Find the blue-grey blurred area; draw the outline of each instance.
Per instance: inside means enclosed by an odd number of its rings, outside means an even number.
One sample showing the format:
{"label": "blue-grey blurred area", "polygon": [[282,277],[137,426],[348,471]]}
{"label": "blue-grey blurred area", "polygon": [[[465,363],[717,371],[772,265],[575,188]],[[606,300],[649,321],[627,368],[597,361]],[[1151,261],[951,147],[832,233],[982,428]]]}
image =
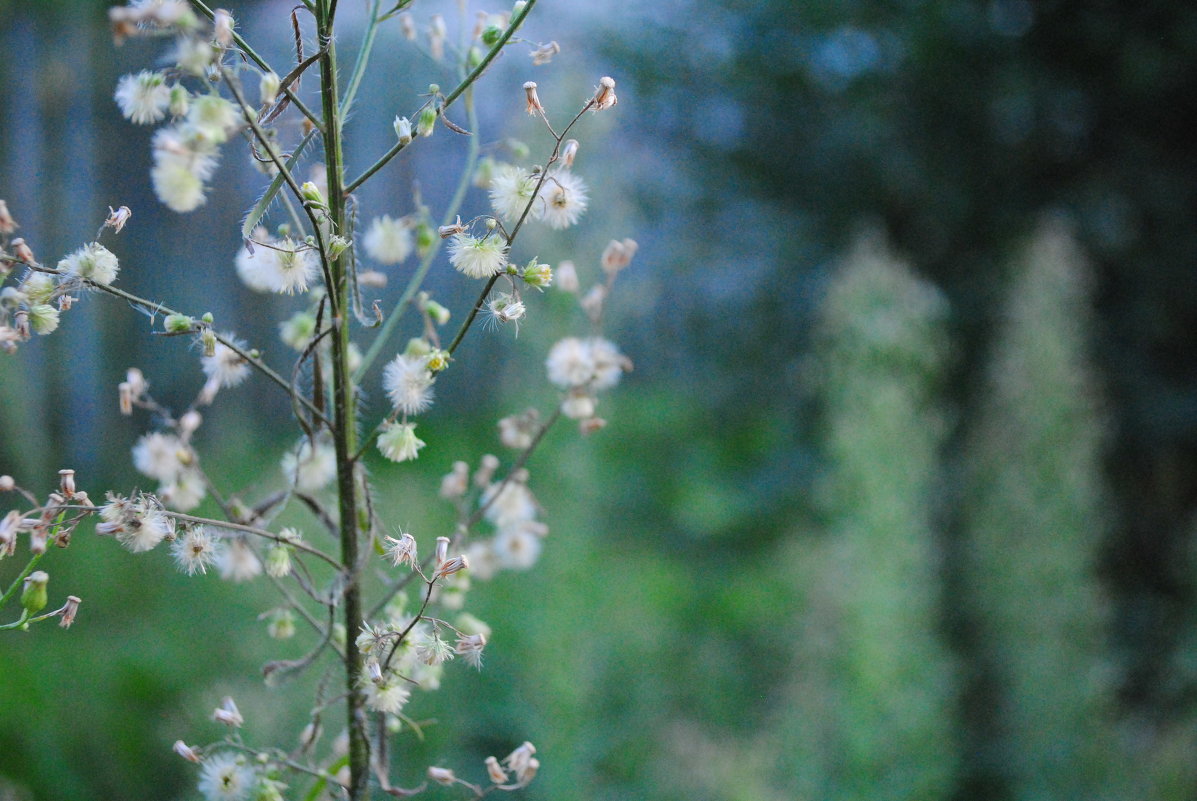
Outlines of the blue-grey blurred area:
{"label": "blue-grey blurred area", "polygon": [[[519,139],[539,164],[552,141],[523,108],[522,82],[534,79],[552,121],[567,120],[605,74],[617,78],[618,106],[580,121],[577,171],[590,185],[590,207],[576,228],[521,232],[514,259],[573,260],[588,286],[607,240],[633,236],[641,248],[613,292],[605,330],[637,368],[599,404],[609,426],[587,438],[562,425],[528,464],[551,533],[536,568],[473,583],[466,606],[495,629],[481,673],[453,664],[439,692],[418,695],[406,712],[426,726],[397,736],[395,782],[415,787],[431,763],[483,781],[482,759],[532,739],[543,767],[527,798],[625,799],[1058,801],[1197,797],[1197,551],[1197,272],[1197,11],[1185,4],[926,0],[603,3],[540,0],[522,36],[477,85],[477,135],[485,152],[510,158],[504,140]],[[223,736],[209,711],[230,692],[246,714],[245,742],[292,747],[321,672],[269,689],[257,678],[263,661],[301,656],[309,642],[270,640],[258,616],[279,603],[268,586],[180,575],[164,552],[132,555],[83,526],[69,549],[46,558],[52,600],[73,593],[86,599],[74,628],[0,633],[0,799],[196,798],[194,768],[169,751],[175,738],[204,745]],[[235,331],[283,372],[294,360],[276,328],[303,300],[248,292],[233,271],[242,218],[266,185],[239,139],[226,145],[205,206],[182,216],[161,206],[149,187],[151,129],[122,120],[112,96],[119,76],[161,64],[164,42],[137,38],[114,47],[102,2],[0,0],[0,192],[40,261],[50,263],[93,238],[111,205],[134,210],[126,231],[102,240],[122,259],[119,286]],[[92,495],[150,485],[132,468],[129,449],[154,419],[118,415],[116,387],[130,366],[142,368],[162,404],[184,409],[203,383],[196,347],[115,298],[87,294],[52,333],[0,358],[0,472],[43,494],[67,466]],[[369,461],[384,521],[431,543],[454,519],[435,491],[453,461],[501,451],[493,427],[500,416],[557,402],[542,373],[549,344],[588,325],[566,295],[533,297],[521,331],[472,329],[419,427],[429,444],[413,466]],[[277,461],[299,435],[278,388],[256,377],[206,409],[196,445],[226,493],[283,486]],[[431,59],[385,24],[345,133],[348,172],[355,176],[393,143],[392,119],[418,109],[429,84],[455,85],[455,70]],[[467,139],[443,127],[357,192],[362,219],[415,212],[415,190],[437,220],[453,191]],[[289,2],[228,3],[244,36],[273,64],[294,63]],[[478,292],[440,257],[426,285],[461,320]],[[367,2],[340,0],[338,54],[350,64],[361,39]],[[386,412],[376,367],[364,382],[362,408],[371,425]],[[415,0],[416,21],[444,12],[456,37],[457,3]],[[563,48],[551,65],[533,67],[527,51],[553,39]],[[408,261],[377,295],[387,310],[413,269]],[[401,325],[388,356],[421,331],[415,318]],[[462,216],[487,212],[485,191],[471,190]],[[288,518],[324,545],[316,523],[298,511]],[[301,119],[292,109],[280,129],[294,143]],[[5,588],[24,560],[4,559],[0,579]],[[307,797],[299,778],[285,797]]]}

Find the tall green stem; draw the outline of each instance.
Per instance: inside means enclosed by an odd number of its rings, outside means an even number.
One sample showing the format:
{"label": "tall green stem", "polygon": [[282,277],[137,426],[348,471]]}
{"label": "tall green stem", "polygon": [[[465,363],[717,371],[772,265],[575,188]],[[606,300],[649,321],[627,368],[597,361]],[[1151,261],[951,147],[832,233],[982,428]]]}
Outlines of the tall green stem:
{"label": "tall green stem", "polygon": [[[369,765],[369,747],[363,697],[360,686],[360,659],[355,639],[362,626],[361,590],[358,573],[359,553],[359,526],[356,482],[353,455],[356,451],[355,390],[349,363],[350,329],[347,313],[350,308],[349,285],[343,263],[338,260],[328,265],[333,285],[326,289],[334,302],[333,371],[334,441],[338,467],[337,474],[341,559],[349,573],[343,595],[343,612],[346,631],[345,668],[347,687],[347,722],[349,738],[350,800],[359,801],[368,797]],[[328,190],[328,210],[330,222],[335,231],[343,232],[346,219],[341,131],[342,118],[339,112],[337,67],[333,23],[335,0],[322,0],[317,6],[317,29],[319,44],[325,51],[321,59],[321,94]]]}

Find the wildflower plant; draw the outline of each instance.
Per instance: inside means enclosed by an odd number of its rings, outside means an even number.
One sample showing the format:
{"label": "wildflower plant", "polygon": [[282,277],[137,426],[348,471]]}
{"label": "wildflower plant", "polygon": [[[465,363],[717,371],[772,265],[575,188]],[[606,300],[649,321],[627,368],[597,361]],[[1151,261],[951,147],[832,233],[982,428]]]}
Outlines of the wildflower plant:
{"label": "wildflower plant", "polygon": [[[195,397],[184,409],[167,408],[150,389],[154,378],[131,366],[116,393],[121,413],[155,421],[132,446],[132,461],[153,490],[108,493],[97,507],[63,470],[58,489],[43,500],[0,476],[0,489],[23,499],[0,523],[0,557],[14,555],[27,537],[30,561],[0,600],[0,608],[20,594],[21,612],[9,629],[56,617],[69,627],[80,599],[46,614],[48,575],[37,569],[50,541],[62,548],[85,518],[133,554],[167,548],[179,570],[191,576],[212,572],[231,582],[269,580],[282,600],[260,616],[276,639],[306,636],[312,645],[305,657],[266,664],[267,680],[287,679],[320,664],[339,677],[340,691],[320,693],[296,748],[251,743],[239,733],[245,719],[229,697],[212,714],[230,730],[227,739],[201,746],[175,742],[175,753],[198,765],[198,790],[209,799],[281,798],[284,789],[305,784],[304,797],[410,796],[433,784],[458,785],[477,797],[525,787],[540,767],[528,741],[503,758],[479,758],[475,782],[442,765],[427,766],[425,783],[413,789],[395,786],[392,739],[406,736],[404,708],[415,694],[437,689],[448,663],[482,669],[492,630],[465,609],[471,580],[533,566],[549,533],[530,485],[529,459],[554,423],[568,417],[586,434],[604,427],[596,404],[632,364],[602,333],[603,312],[615,278],[635,254],[633,240],[612,241],[599,259],[602,279],[583,293],[573,261],[560,260],[560,272],[516,247],[526,225],[562,230],[577,223],[588,207],[588,186],[573,170],[580,143],[568,137],[589,112],[606,111],[616,104],[615,82],[607,76],[562,122],[552,122],[531,81],[503,91],[544,124],[543,164],[481,163],[474,87],[495,59],[505,55],[539,68],[561,50],[557,44],[527,43],[517,35],[537,0],[520,0],[510,11],[466,13],[454,22],[437,15],[418,21],[410,1],[370,0],[366,30],[348,74],[338,56],[337,0],[306,0],[290,12],[296,63],[274,69],[242,38],[232,15],[198,0],[138,0],[108,11],[115,40],[154,36],[169,45],[163,68],[123,76],[113,93],[117,108],[134,125],[153,125],[151,183],[161,204],[183,215],[206,203],[219,160],[242,139],[263,175],[264,191],[243,220],[241,249],[226,265],[248,291],[290,296],[293,307],[277,329],[291,356],[272,364],[230,324],[117,288],[119,259],[103,244],[136,220],[129,207],[112,208],[95,237],[53,265],[38,260],[0,200],[0,348],[12,354],[35,335],[51,334],[74,303],[91,294],[108,294],[148,312],[163,335],[193,342],[198,352]],[[531,409],[499,421],[499,439],[514,456],[455,460],[439,489],[458,517],[452,531],[414,534],[397,529],[375,501],[378,484],[402,480],[402,466],[368,475],[362,460],[373,450],[397,465],[436,451],[436,438],[419,425],[479,316],[499,329],[518,326],[545,289],[573,294],[589,323],[589,332],[545,347],[547,379],[561,391],[550,412]],[[207,408],[244,383],[264,379],[290,398],[294,443],[282,456],[273,486],[231,487],[208,472],[195,440]],[[456,68],[459,83],[447,92],[434,84],[394,115],[395,144],[355,177],[344,162],[343,127],[365,75],[378,28],[394,24],[413,45]],[[356,190],[442,127],[468,142],[457,190],[436,225],[422,201],[413,212],[362,208]],[[433,267],[482,285],[451,337],[441,333],[457,315],[423,286]],[[420,259],[397,298],[386,296],[383,268],[399,266]],[[485,188],[490,205],[462,221],[471,182]],[[283,527],[275,522],[294,506],[310,516],[310,527]],[[325,726],[341,731],[329,750],[318,745]],[[210,518],[193,514],[204,502],[220,512]],[[409,328],[406,344],[397,344],[401,325]],[[448,42],[455,25],[460,46]]]}

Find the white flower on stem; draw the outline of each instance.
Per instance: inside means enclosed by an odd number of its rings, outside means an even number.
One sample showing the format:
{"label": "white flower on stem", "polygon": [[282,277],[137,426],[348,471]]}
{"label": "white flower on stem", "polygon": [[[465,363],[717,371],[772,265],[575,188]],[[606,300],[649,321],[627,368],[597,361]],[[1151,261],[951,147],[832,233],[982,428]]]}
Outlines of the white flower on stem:
{"label": "white flower on stem", "polygon": [[274,103],[280,88],[280,77],[272,71],[267,71],[262,74],[259,80],[259,88],[260,104],[264,106]]}
{"label": "white flower on stem", "polygon": [[193,130],[173,126],[160,129],[153,137],[152,144],[155,167],[150,172],[156,194],[163,203],[176,212],[190,212],[205,202],[203,182],[210,178],[218,163],[218,153],[213,143],[200,136]]}
{"label": "white flower on stem", "polygon": [[214,564],[223,549],[219,541],[212,537],[203,526],[190,529],[182,536],[175,540],[171,547],[172,554],[180,570],[191,576],[197,573],[206,574],[208,567]]}
{"label": "white flower on stem", "polygon": [[198,786],[200,793],[209,801],[248,801],[256,778],[253,770],[232,754],[220,753],[204,759]]}
{"label": "white flower on stem", "polygon": [[212,718],[215,721],[234,728],[239,728],[244,724],[244,719],[231,696],[225,696],[218,707],[213,711]]}
{"label": "white flower on stem", "polygon": [[532,743],[525,741],[502,761],[508,769],[514,772],[519,783],[524,784],[530,781],[535,772],[533,763],[539,764],[534,758],[536,750]]}
{"label": "white flower on stem", "polygon": [[238,276],[247,287],[254,291],[261,292],[274,291],[276,281],[274,277],[278,274],[277,259],[277,251],[272,247],[264,246],[274,244],[264,228],[259,226],[252,232],[252,238],[256,244],[251,252],[248,246],[244,246],[238,250],[235,260],[235,266]]}
{"label": "white flower on stem", "polygon": [[451,769],[434,766],[430,766],[427,770],[427,774],[428,778],[444,786],[452,786],[457,780],[454,773]]}
{"label": "white flower on stem", "polygon": [[586,185],[582,179],[566,169],[560,169],[548,175],[540,190],[538,202],[541,219],[551,228],[560,230],[575,224],[587,206],[588,198]]}
{"label": "white flower on stem", "polygon": [[282,608],[274,610],[270,615],[266,633],[273,639],[289,639],[296,634],[295,615],[288,609]]}
{"label": "white flower on stem", "polygon": [[570,391],[562,402],[561,407],[562,412],[567,418],[585,421],[594,417],[596,406],[596,400],[589,390],[579,388]]}
{"label": "white flower on stem", "polygon": [[216,565],[222,578],[236,583],[240,583],[253,579],[262,573],[263,569],[261,562],[254,551],[243,538],[237,537],[228,542],[226,546],[216,560]]}
{"label": "white flower on stem", "polygon": [[397,138],[400,144],[405,146],[411,142],[413,138],[412,127],[410,120],[405,117],[396,116],[393,125]]}
{"label": "white flower on stem", "polygon": [[556,41],[550,41],[549,43],[540,45],[534,50],[530,54],[533,66],[539,66],[550,63],[553,57],[560,52],[560,47]]}
{"label": "white flower on stem", "polygon": [[549,352],[546,363],[549,382],[566,389],[585,385],[593,378],[595,369],[593,350],[589,342],[575,337],[567,337],[555,343]]}
{"label": "white flower on stem", "polygon": [[119,263],[117,257],[103,246],[94,242],[80,248],[58,262],[58,269],[72,276],[77,276],[101,284],[111,284],[116,278],[119,271]]}
{"label": "white flower on stem", "polygon": [[632,239],[626,237],[623,241],[611,240],[605,248],[602,254],[600,263],[603,270],[610,275],[614,275],[629,265],[638,248],[638,243]]}
{"label": "white flower on stem", "polygon": [[412,253],[414,244],[409,222],[404,219],[396,219],[386,215],[373,219],[363,239],[363,245],[367,254],[381,264],[390,265],[402,262]]}
{"label": "white flower on stem", "polygon": [[377,446],[379,450],[388,460],[398,463],[418,458],[418,451],[427,444],[414,435],[415,423],[406,423],[390,422],[385,425],[377,440]]}
{"label": "white flower on stem", "polygon": [[478,279],[487,278],[501,272],[507,266],[507,246],[500,236],[494,235],[478,238],[465,234],[454,235],[449,247],[450,261],[455,269],[469,277]]}
{"label": "white flower on stem", "polygon": [[120,107],[122,115],[135,124],[143,125],[158,122],[164,118],[170,102],[170,91],[162,74],[157,72],[143,71],[136,74],[125,75],[118,82],[114,98]]}
{"label": "white flower on stem", "polygon": [[29,324],[34,333],[41,335],[52,333],[58,327],[60,320],[60,311],[49,304],[37,304],[28,308],[27,312]]}
{"label": "white flower on stem", "polygon": [[538,96],[537,89],[537,82],[529,81],[524,83],[523,87],[526,94],[526,112],[531,115],[544,114],[545,110]]}
{"label": "white flower on stem", "polygon": [[154,190],[160,201],[172,210],[181,213],[193,211],[206,201],[203,180],[185,165],[172,161],[158,164],[151,170],[151,179]]}
{"label": "white flower on stem", "polygon": [[181,757],[193,763],[199,763],[201,759],[194,747],[188,746],[183,740],[176,740],[172,746],[172,750]]}
{"label": "white flower on stem", "polygon": [[594,367],[594,373],[590,385],[593,390],[600,392],[611,388],[618,384],[624,372],[629,372],[632,368],[631,361],[621,353],[616,345],[605,339],[596,337],[589,340]]}
{"label": "white flower on stem", "polygon": [[277,542],[268,549],[265,567],[266,573],[273,578],[283,578],[291,574],[292,568],[291,555],[292,547]]}
{"label": "white flower on stem", "polygon": [[133,462],[136,469],[145,475],[166,483],[173,481],[185,468],[191,460],[190,450],[173,434],[157,432],[153,432],[140,437],[132,449]]}
{"label": "white flower on stem", "polygon": [[272,290],[279,293],[292,294],[296,291],[303,292],[307,290],[309,282],[317,276],[318,268],[310,250],[305,246],[286,238],[279,243],[272,265],[273,275],[265,274],[270,282]]}
{"label": "white flower on stem", "polygon": [[[200,357],[203,371],[208,378],[222,388],[228,388],[238,386],[247,378],[250,372],[250,367],[243,357],[237,352],[222,342],[216,342],[213,355]],[[225,334],[224,338],[231,341],[235,341],[231,334]]]}
{"label": "white flower on stem", "polygon": [[370,681],[368,675],[364,674],[362,684],[365,696],[366,704],[370,709],[391,714],[398,714],[410,698],[411,693],[403,679],[393,673],[383,675],[381,682]]}
{"label": "white flower on stem", "polygon": [[510,525],[501,529],[493,539],[492,546],[498,565],[504,569],[525,570],[534,566],[542,550],[542,540],[527,527],[519,525]]}
{"label": "white flower on stem", "polygon": [[509,416],[501,419],[498,423],[500,441],[504,446],[519,450],[529,448],[540,429],[539,415],[535,409],[530,409],[522,414]]}
{"label": "white flower on stem", "polygon": [[615,80],[608,76],[605,76],[600,79],[599,85],[596,89],[593,99],[593,110],[597,112],[603,110],[613,107],[618,101],[615,92]]}
{"label": "white flower on stem", "polygon": [[101,517],[105,522],[97,525],[96,530],[99,534],[113,534],[119,543],[133,553],[149,551],[168,536],[174,537],[173,522],[155,505],[144,500],[134,502],[127,499],[115,499],[101,509]]}
{"label": "white flower on stem", "polygon": [[203,76],[207,70],[219,56],[220,50],[213,46],[211,42],[203,39],[187,36],[181,36],[176,41],[176,45],[171,58],[181,70],[196,76]]}
{"label": "white flower on stem", "polygon": [[518,296],[508,293],[497,293],[487,300],[486,308],[487,320],[494,325],[498,325],[516,322],[516,331],[518,334],[518,321],[526,315],[526,307]]}
{"label": "white flower on stem", "polygon": [[320,490],[335,478],[337,466],[335,449],[331,442],[320,440],[313,450],[310,440],[305,439],[296,451],[288,451],[282,459],[281,467],[289,482],[295,486],[300,492],[309,493]]}
{"label": "white flower on stem", "polygon": [[455,647],[456,654],[462,657],[464,661],[480,670],[483,650],[487,642],[486,636],[481,633],[467,635],[463,634],[458,637]]}
{"label": "white flower on stem", "polygon": [[407,415],[413,415],[425,411],[431,404],[433,396],[433,376],[427,368],[426,358],[422,356],[399,354],[385,366],[383,376],[383,387],[396,410]]}
{"label": "white flower on stem", "polygon": [[401,532],[399,538],[387,536],[385,540],[387,544],[385,547],[386,553],[396,567],[406,564],[414,569],[418,562],[416,539],[410,533]]}
{"label": "white flower on stem", "polygon": [[202,475],[198,470],[189,468],[181,471],[173,480],[158,487],[157,495],[163,504],[177,511],[186,512],[196,508],[206,495],[206,487]]}
{"label": "white flower on stem", "polygon": [[458,498],[465,494],[468,488],[469,474],[468,464],[463,461],[455,461],[452,466],[451,472],[442,477],[439,494],[441,498],[448,499]]}
{"label": "white flower on stem", "polygon": [[189,108],[186,119],[187,125],[209,142],[221,144],[228,140],[228,136],[239,126],[239,116],[234,105],[218,95],[203,95],[194,99]]}
{"label": "white flower on stem", "polygon": [[451,645],[434,632],[421,638],[416,644],[416,658],[427,665],[438,665],[452,659],[454,655],[454,651]]}
{"label": "white flower on stem", "polygon": [[[489,195],[492,207],[497,214],[508,222],[514,222],[519,219],[536,192],[537,177],[521,167],[503,163],[494,168],[489,189]],[[532,219],[537,219],[543,208],[542,204],[534,204],[529,214]]]}

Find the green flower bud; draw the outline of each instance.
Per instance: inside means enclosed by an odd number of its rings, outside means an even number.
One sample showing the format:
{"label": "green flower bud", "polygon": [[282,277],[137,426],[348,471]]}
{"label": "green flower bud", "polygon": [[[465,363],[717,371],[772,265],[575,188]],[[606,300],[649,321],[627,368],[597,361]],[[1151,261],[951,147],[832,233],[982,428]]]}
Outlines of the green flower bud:
{"label": "green flower bud", "polygon": [[436,230],[424,220],[417,224],[415,231],[416,237],[416,246],[418,255],[423,258],[434,245],[438,238]]}
{"label": "green flower bud", "polygon": [[308,181],[301,186],[301,193],[306,201],[319,206],[326,206],[325,199],[317,186],[314,182]]}
{"label": "green flower bud", "polygon": [[481,41],[489,47],[493,47],[495,43],[499,41],[503,33],[503,29],[493,25],[486,28],[481,35]]}
{"label": "green flower bud", "polygon": [[417,124],[417,132],[419,136],[428,137],[433,134],[438,114],[436,109],[432,106],[428,106],[420,113]]}
{"label": "green flower bud", "polygon": [[190,95],[186,88],[178,83],[170,87],[169,111],[173,117],[182,117],[187,115],[190,105]]}
{"label": "green flower bud", "polygon": [[330,259],[334,261],[348,248],[351,243],[348,239],[340,235],[333,235],[330,239],[327,248]]}
{"label": "green flower bud", "polygon": [[422,338],[413,338],[409,340],[403,355],[422,357],[427,356],[433,352],[431,345]]}
{"label": "green flower bud", "polygon": [[165,331],[172,333],[183,333],[188,332],[192,329],[193,321],[188,315],[178,314],[170,314],[165,317],[163,325]]}
{"label": "green flower bud", "polygon": [[429,299],[425,304],[424,308],[436,324],[440,325],[444,325],[450,320],[450,311],[442,305]]}
{"label": "green flower bud", "polygon": [[22,606],[29,616],[33,616],[45,608],[48,602],[47,586],[49,577],[44,571],[35,571],[26,577],[21,597]]}
{"label": "green flower bud", "polygon": [[210,328],[206,328],[201,332],[200,339],[204,356],[214,356],[217,342],[217,338],[215,332]]}
{"label": "green flower bud", "polygon": [[211,325],[214,321],[214,315],[210,312],[206,312],[201,318],[202,322]]}

